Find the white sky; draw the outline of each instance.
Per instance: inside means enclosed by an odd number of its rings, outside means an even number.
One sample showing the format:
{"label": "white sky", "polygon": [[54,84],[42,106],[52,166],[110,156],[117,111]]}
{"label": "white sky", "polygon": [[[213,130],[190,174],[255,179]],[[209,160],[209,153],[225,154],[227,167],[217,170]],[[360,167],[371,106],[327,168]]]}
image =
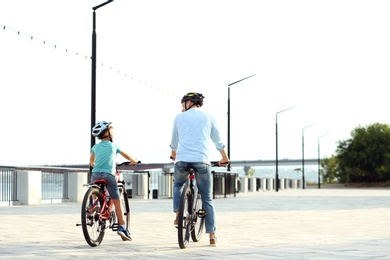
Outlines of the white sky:
{"label": "white sky", "polygon": [[[180,99],[188,91],[198,91],[206,96],[204,109],[216,115],[222,137],[227,145],[227,102],[228,84],[253,74],[257,75],[231,87],[231,160],[275,159],[275,113],[290,107],[295,107],[278,115],[279,158],[302,158],[302,129],[310,124],[316,124],[304,130],[305,158],[317,158],[319,137],[321,157],[334,155],[338,141],[350,138],[350,131],[359,126],[366,126],[376,122],[389,124],[388,93],[390,65],[390,1],[312,1],[278,1],[238,0],[198,1],[162,0],[140,1],[116,0],[96,11],[97,30],[97,91],[96,120],[112,121],[116,128],[116,140],[124,150],[146,163],[169,162],[169,144],[173,118],[181,110]],[[0,0],[0,111],[2,144],[0,148],[0,165],[87,164],[90,150],[92,7],[105,1]],[[220,158],[216,151],[213,160]]]}

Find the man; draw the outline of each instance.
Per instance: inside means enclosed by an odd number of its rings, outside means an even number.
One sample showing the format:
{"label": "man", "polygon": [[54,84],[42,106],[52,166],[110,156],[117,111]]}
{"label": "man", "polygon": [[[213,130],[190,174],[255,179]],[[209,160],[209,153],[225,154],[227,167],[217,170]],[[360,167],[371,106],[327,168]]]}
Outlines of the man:
{"label": "man", "polygon": [[203,206],[206,212],[206,217],[205,221],[206,233],[209,233],[210,243],[211,246],[216,246],[217,241],[215,233],[216,229],[215,218],[215,210],[212,198],[212,179],[209,154],[210,154],[210,140],[212,140],[216,148],[220,153],[222,158],[219,162],[220,167],[229,163],[229,159],[225,151],[225,146],[221,140],[215,118],[211,115],[199,109],[203,104],[204,97],[201,93],[192,92],[185,94],[181,101],[183,113],[177,115],[174,120],[171,143],[171,159],[175,161],[174,172],[174,181],[173,210],[176,214],[176,218],[174,223],[177,227],[178,221],[178,213],[180,201],[181,189],[186,181],[188,175],[184,170],[189,164],[197,169],[196,181],[202,200]]}

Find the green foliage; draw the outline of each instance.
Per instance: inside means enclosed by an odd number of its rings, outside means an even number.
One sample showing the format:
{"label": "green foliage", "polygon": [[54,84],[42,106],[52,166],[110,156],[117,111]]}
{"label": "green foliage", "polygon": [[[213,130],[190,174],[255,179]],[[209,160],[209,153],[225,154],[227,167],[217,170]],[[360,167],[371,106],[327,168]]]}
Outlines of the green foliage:
{"label": "green foliage", "polygon": [[251,169],[250,167],[246,174],[246,176],[250,176],[250,177],[254,176],[255,170],[255,169],[251,167]]}
{"label": "green foliage", "polygon": [[333,156],[329,158],[323,158],[325,159],[321,160],[321,174],[323,177],[323,182],[326,183],[336,183],[339,178],[339,174],[336,172],[338,171],[337,166],[337,160],[335,156]]}
{"label": "green foliage", "polygon": [[335,175],[339,180],[341,182],[382,182],[390,180],[390,127],[385,124],[375,123],[366,127],[356,127],[351,133],[351,138],[343,141],[339,141],[336,152],[337,154],[335,159],[337,166],[333,165],[335,171]]}

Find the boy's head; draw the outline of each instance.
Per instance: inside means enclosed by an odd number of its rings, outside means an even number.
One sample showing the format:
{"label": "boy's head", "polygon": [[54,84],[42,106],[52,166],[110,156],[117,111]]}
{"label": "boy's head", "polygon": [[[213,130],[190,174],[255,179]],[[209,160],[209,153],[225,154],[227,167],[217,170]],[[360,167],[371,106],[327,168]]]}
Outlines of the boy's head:
{"label": "boy's head", "polygon": [[106,137],[109,137],[109,129],[112,122],[102,121],[101,121],[95,125],[92,129],[92,134],[93,136],[99,138],[97,139],[102,139]]}

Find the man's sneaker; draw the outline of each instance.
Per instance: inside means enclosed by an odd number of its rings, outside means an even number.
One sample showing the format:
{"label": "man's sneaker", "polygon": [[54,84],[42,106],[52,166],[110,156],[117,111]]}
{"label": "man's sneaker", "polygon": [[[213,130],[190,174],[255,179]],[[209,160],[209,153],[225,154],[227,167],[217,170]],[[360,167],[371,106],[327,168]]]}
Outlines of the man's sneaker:
{"label": "man's sneaker", "polygon": [[215,247],[217,246],[217,238],[216,237],[214,238],[210,238],[210,246]]}
{"label": "man's sneaker", "polygon": [[119,235],[120,235],[123,241],[131,241],[132,239],[130,234],[128,230],[125,229],[121,226],[119,226],[117,233]]}

